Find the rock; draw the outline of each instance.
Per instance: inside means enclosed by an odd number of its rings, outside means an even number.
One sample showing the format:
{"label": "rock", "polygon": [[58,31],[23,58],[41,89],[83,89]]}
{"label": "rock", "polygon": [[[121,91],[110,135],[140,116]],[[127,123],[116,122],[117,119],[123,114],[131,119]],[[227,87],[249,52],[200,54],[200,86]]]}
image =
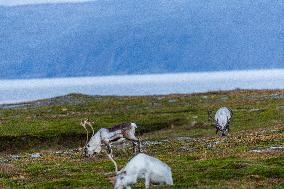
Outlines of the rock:
{"label": "rock", "polygon": [[177,101],[173,99],[171,99],[167,102],[171,103],[175,103]]}
{"label": "rock", "polygon": [[272,150],[284,150],[284,146],[273,146],[269,148]]}
{"label": "rock", "polygon": [[277,99],[284,98],[284,94],[272,94],[271,93],[270,98],[276,98]]}
{"label": "rock", "polygon": [[260,153],[265,151],[263,150],[251,150],[251,152],[253,152]]}
{"label": "rock", "polygon": [[251,152],[260,153],[271,152],[277,150],[277,151],[280,150],[284,150],[284,146],[271,146],[271,147],[264,149],[257,149],[251,150]]}
{"label": "rock", "polygon": [[33,153],[33,155],[32,153],[30,157],[33,158],[40,158],[42,156],[38,153]]}
{"label": "rock", "polygon": [[17,155],[11,155],[11,160],[18,160],[22,157],[21,156]]}
{"label": "rock", "polygon": [[183,151],[190,152],[192,152],[196,149],[192,148],[183,146],[184,147],[179,148]]}
{"label": "rock", "polygon": [[279,105],[281,106],[276,106],[277,109],[284,109],[284,105]]}
{"label": "rock", "polygon": [[221,97],[220,99],[223,101],[225,101],[229,99],[229,97]]}
{"label": "rock", "polygon": [[143,146],[147,146],[154,145],[163,144],[169,141],[167,140],[163,140],[159,141],[144,141],[142,142]]}
{"label": "rock", "polygon": [[221,143],[223,141],[214,141],[216,142],[211,142],[207,144],[207,147],[210,148],[214,147],[215,145]]}
{"label": "rock", "polygon": [[256,108],[252,109],[250,109],[249,112],[263,111],[268,110],[265,108],[260,108],[262,109]]}

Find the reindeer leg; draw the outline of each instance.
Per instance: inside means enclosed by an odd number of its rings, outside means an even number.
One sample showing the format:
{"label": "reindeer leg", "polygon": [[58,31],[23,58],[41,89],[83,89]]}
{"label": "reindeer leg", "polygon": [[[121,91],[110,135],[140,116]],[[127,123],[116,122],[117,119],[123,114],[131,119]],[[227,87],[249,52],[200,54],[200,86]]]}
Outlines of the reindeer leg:
{"label": "reindeer leg", "polygon": [[218,129],[216,129],[216,134],[218,134]]}
{"label": "reindeer leg", "polygon": [[138,139],[138,143],[137,141],[138,145],[138,152],[141,153],[141,142],[139,138]]}
{"label": "reindeer leg", "polygon": [[136,136],[132,135],[129,136],[129,135],[126,137],[125,138],[127,139],[131,141],[132,141],[133,145],[133,152],[136,153],[136,151],[135,147],[138,146],[138,151],[141,152],[141,148],[140,150],[141,146],[140,141]]}
{"label": "reindeer leg", "polygon": [[227,131],[227,135],[229,135],[229,131],[230,131],[229,125],[228,124]]}
{"label": "reindeer leg", "polygon": [[132,142],[133,146],[133,153],[136,154],[136,144],[133,140]]}
{"label": "reindeer leg", "polygon": [[103,141],[104,143],[107,147],[107,153],[112,155],[112,149],[110,143],[106,141]]}
{"label": "reindeer leg", "polygon": [[107,149],[108,147],[108,151],[112,156],[113,152],[110,144],[108,144]]}
{"label": "reindeer leg", "polygon": [[141,142],[137,137],[134,141],[134,139],[131,140],[133,144],[133,151],[136,155],[136,146],[138,149],[138,153],[141,153]]}
{"label": "reindeer leg", "polygon": [[137,137],[135,140],[131,140],[134,142],[132,143],[136,145],[133,146],[135,149],[135,154],[136,152],[136,148],[135,148],[137,145],[138,151],[139,154],[141,151],[141,143],[139,139]]}
{"label": "reindeer leg", "polygon": [[145,188],[148,189],[150,188],[150,176],[151,175],[147,174],[145,176]]}

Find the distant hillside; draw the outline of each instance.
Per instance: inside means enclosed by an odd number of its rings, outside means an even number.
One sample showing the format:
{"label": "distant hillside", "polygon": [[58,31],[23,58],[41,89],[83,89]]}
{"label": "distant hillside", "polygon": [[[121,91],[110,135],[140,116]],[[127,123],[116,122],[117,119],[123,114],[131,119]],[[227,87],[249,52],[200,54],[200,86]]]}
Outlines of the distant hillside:
{"label": "distant hillside", "polygon": [[65,4],[33,5],[10,7],[0,7],[0,78],[24,78],[47,77],[82,76],[124,74],[133,74],[223,70],[273,68],[284,68],[284,1],[271,0],[257,1],[231,0],[173,0],[169,1],[161,0],[99,0],[91,3]]}

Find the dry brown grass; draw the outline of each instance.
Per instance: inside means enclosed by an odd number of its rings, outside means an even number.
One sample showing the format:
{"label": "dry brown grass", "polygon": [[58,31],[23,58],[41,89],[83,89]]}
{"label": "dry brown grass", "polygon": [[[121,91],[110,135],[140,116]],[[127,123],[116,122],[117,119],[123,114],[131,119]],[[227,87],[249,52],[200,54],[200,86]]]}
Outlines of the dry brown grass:
{"label": "dry brown grass", "polygon": [[0,164],[0,177],[4,177],[14,175],[18,172],[18,170],[14,165],[6,163],[2,163],[4,164]]}

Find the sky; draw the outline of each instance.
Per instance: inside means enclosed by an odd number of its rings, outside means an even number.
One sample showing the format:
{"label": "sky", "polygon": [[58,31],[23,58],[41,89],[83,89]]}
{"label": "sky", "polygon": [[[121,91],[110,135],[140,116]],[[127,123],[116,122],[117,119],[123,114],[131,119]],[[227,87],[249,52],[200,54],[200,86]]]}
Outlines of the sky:
{"label": "sky", "polygon": [[51,3],[64,3],[66,2],[71,3],[78,2],[82,2],[93,1],[91,0],[0,0],[0,5],[7,6],[26,5],[24,4],[34,4]]}

